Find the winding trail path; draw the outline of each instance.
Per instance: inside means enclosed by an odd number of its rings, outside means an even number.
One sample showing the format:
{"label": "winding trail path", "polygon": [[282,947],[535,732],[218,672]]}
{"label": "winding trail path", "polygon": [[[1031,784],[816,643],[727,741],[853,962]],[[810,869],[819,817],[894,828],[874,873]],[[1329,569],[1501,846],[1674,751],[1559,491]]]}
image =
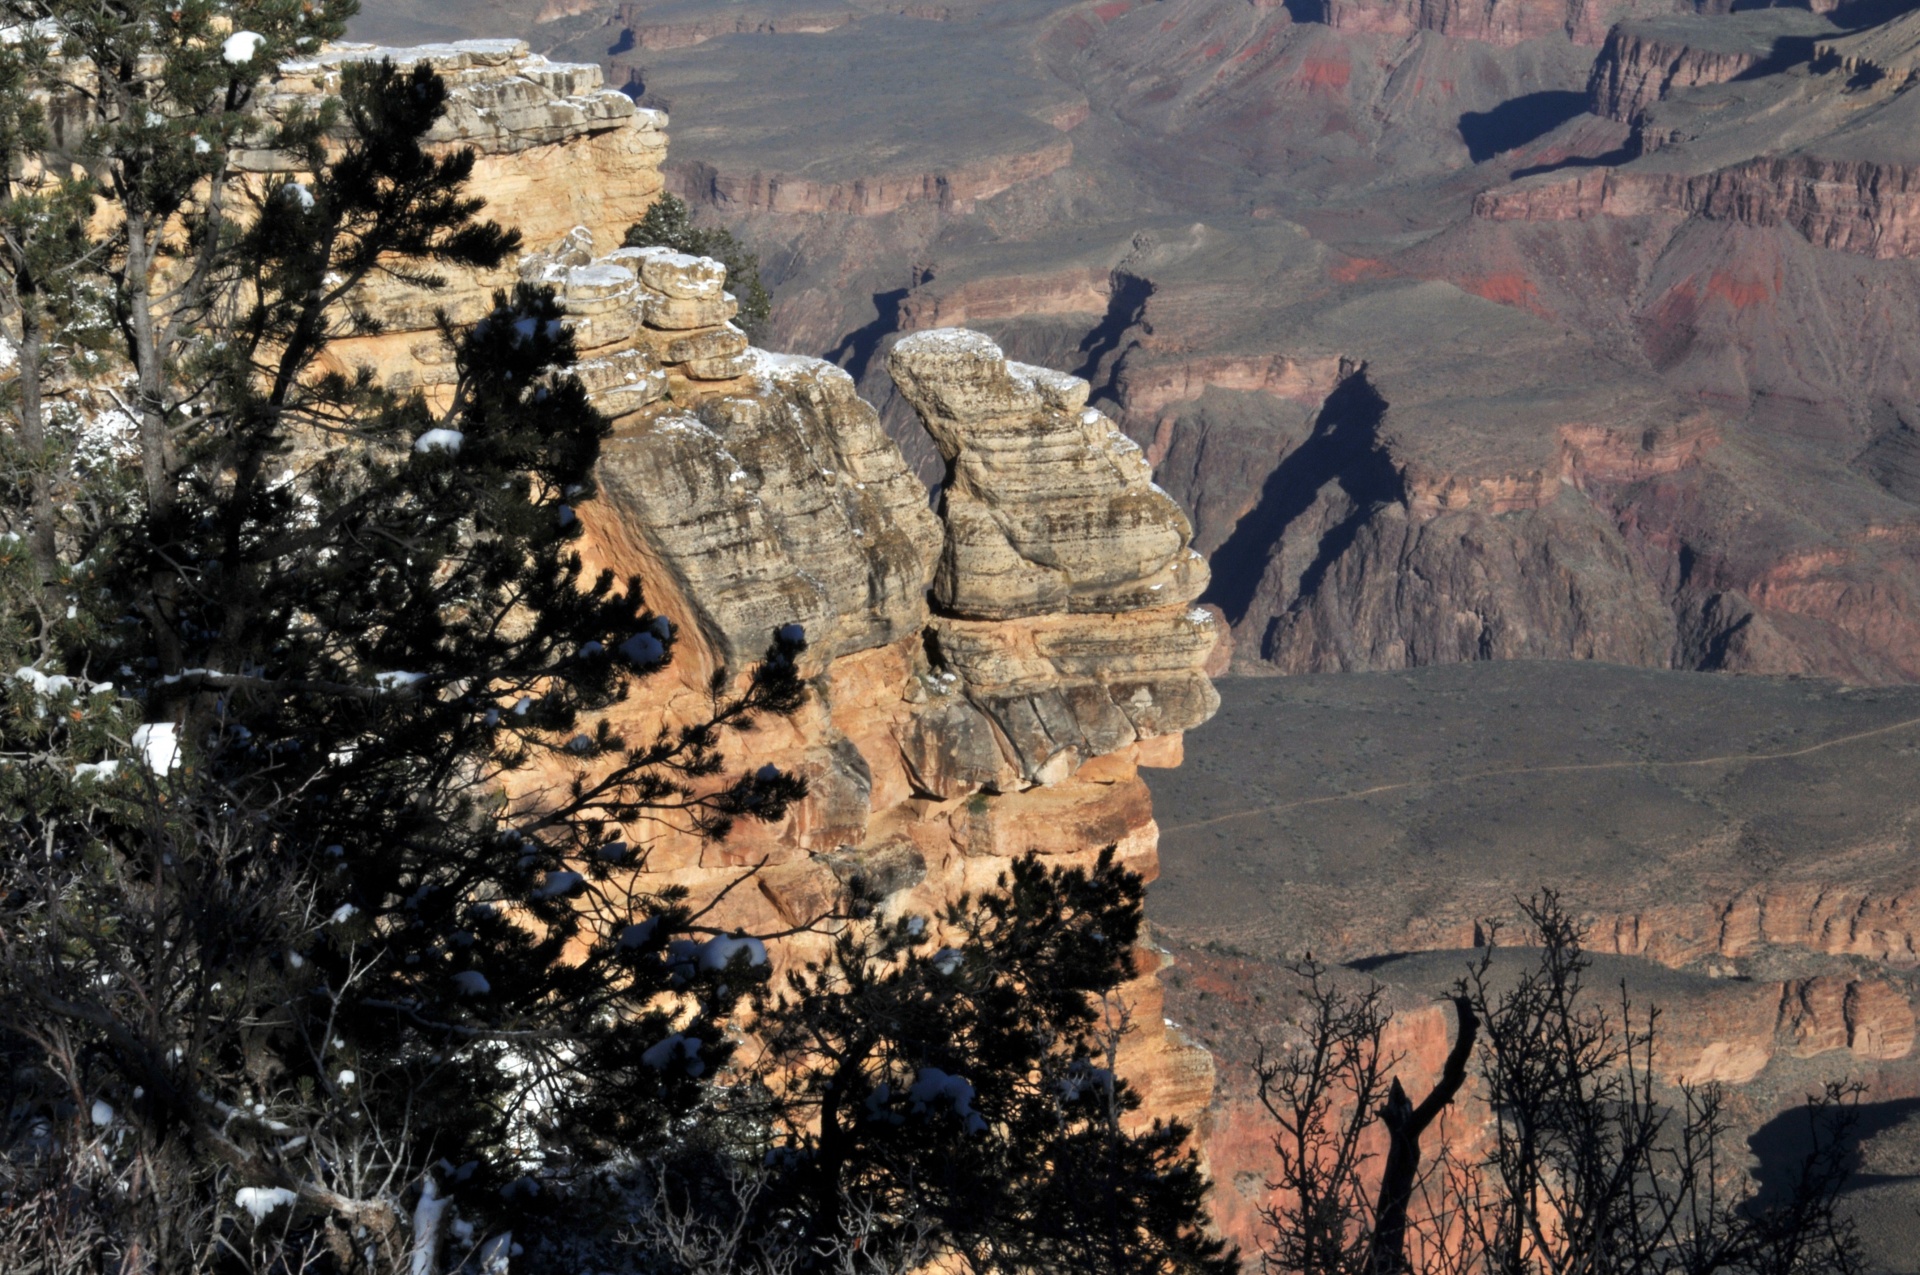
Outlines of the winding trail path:
{"label": "winding trail path", "polygon": [[1733,754],[1667,761],[1626,759],[1615,761],[1498,768],[1443,777],[1399,781],[1347,792],[1243,809],[1200,820],[1161,827],[1162,833],[1191,831],[1251,817],[1282,813],[1296,809],[1355,800],[1406,789],[1460,785],[1493,778],[1635,769],[1676,769],[1734,764],[1752,764],[1795,759],[1856,742],[1920,727],[1920,716],[1867,730],[1839,736],[1795,749],[1769,753]]}

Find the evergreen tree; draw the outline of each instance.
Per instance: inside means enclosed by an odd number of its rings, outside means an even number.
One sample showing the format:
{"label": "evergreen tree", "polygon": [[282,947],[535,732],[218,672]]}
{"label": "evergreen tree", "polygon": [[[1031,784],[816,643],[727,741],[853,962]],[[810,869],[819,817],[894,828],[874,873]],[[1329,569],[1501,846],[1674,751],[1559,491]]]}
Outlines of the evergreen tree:
{"label": "evergreen tree", "polygon": [[720,261],[726,268],[728,287],[740,305],[734,322],[753,339],[762,338],[770,313],[770,297],[760,277],[758,256],[748,251],[726,227],[701,228],[694,223],[690,206],[673,194],[663,194],[646,212],[641,221],[628,228],[622,245],[626,247],[663,247]]}
{"label": "evergreen tree", "polygon": [[[88,473],[23,427],[9,469],[30,496],[13,514],[23,536],[1,554],[0,629],[21,672],[9,680],[0,799],[17,819],[4,834],[0,975],[10,1096],[7,1202],[25,1219],[38,1201],[72,1223],[56,1238],[77,1269],[439,1269],[449,1196],[476,1232],[536,1235],[572,1182],[660,1137],[699,1103],[729,1049],[721,1025],[755,973],[721,968],[683,892],[645,890],[644,850],[620,847],[620,827],[651,811],[717,838],[738,818],[778,819],[803,785],[767,768],[718,787],[723,734],[798,705],[800,633],[782,633],[744,684],[717,674],[708,718],[649,740],[581,726],[670,659],[675,635],[629,581],[585,580],[573,545],[604,424],[570,375],[572,341],[550,293],[522,288],[453,343],[458,377],[442,410],[319,363],[335,337],[374,329],[355,290],[379,273],[433,288],[435,266],[493,266],[517,247],[517,235],[477,219],[469,152],[432,156],[421,141],[445,107],[445,87],[428,67],[348,66],[339,102],[273,122],[252,108],[256,81],[273,60],[340,32],[342,5],[7,4],[35,38],[6,47],[0,92],[58,106],[64,133],[34,135],[29,114],[0,143],[74,158],[87,177],[59,180],[17,164],[6,203],[10,324],[27,352],[13,394],[76,423],[118,381],[133,428],[126,464]],[[238,148],[271,149],[311,180],[243,181],[232,165]],[[537,764],[556,784],[503,803],[505,776]],[[32,1258],[54,1234],[41,1225],[10,1236]]]}
{"label": "evergreen tree", "polygon": [[1182,1125],[1157,1121],[1139,1133],[1123,1127],[1140,1098],[1113,1067],[1124,1024],[1117,988],[1135,973],[1131,954],[1142,924],[1143,881],[1117,865],[1108,846],[1092,870],[1049,868],[1030,852],[983,897],[950,904],[943,922],[958,943],[935,948],[924,917],[852,926],[837,936],[829,958],[795,973],[760,1025],[769,1042],[768,1082],[780,1095],[768,1216],[809,1236],[817,1251],[836,1252],[855,1240],[875,1251],[930,1243],[981,1272],[1073,1271],[1223,1275],[1237,1269],[1237,1258],[1205,1233],[1204,1180]]}

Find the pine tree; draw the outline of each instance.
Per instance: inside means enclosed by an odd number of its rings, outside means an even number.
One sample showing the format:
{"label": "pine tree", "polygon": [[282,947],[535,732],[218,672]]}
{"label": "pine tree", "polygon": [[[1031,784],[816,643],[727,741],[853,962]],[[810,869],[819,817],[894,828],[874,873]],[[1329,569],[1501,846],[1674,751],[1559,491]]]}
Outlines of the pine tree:
{"label": "pine tree", "polygon": [[769,1045],[768,1082],[780,1095],[767,1216],[809,1237],[816,1252],[838,1252],[854,1242],[877,1253],[931,1245],[982,1272],[1090,1271],[1229,1275],[1238,1259],[1205,1231],[1205,1181],[1181,1124],[1157,1122],[1137,1133],[1123,1127],[1141,1100],[1113,1065],[1125,1019],[1117,989],[1134,974],[1132,951],[1142,924],[1143,881],[1117,864],[1109,846],[1091,869],[1049,867],[1030,852],[983,897],[954,901],[942,919],[955,943],[935,948],[924,916],[852,926],[838,934],[829,957],[790,975],[786,992],[761,1020]]}
{"label": "pine tree", "polygon": [[[488,1234],[535,1238],[573,1182],[659,1138],[704,1100],[732,1004],[761,977],[744,957],[728,972],[683,892],[645,889],[644,847],[625,848],[620,829],[644,811],[676,813],[693,832],[722,837],[736,818],[777,819],[804,785],[769,768],[721,784],[723,737],[799,704],[798,631],[774,637],[767,662],[741,683],[717,674],[707,720],[634,742],[590,722],[671,658],[675,635],[630,582],[585,578],[574,544],[604,423],[570,375],[572,341],[550,293],[522,287],[466,333],[446,327],[458,377],[443,409],[319,364],[330,340],[373,328],[355,289],[382,272],[433,288],[438,267],[489,267],[517,248],[517,235],[477,218],[469,152],[432,156],[421,140],[444,109],[446,88],[428,67],[349,66],[339,102],[272,122],[253,108],[257,82],[274,60],[340,32],[344,5],[7,4],[36,35],[0,56],[0,93],[59,106],[65,134],[35,133],[31,114],[3,139],[17,157],[73,155],[86,177],[58,180],[19,164],[5,205],[9,315],[22,357],[16,411],[37,395],[46,425],[10,452],[22,538],[0,553],[0,632],[22,671],[9,681],[0,799],[18,819],[5,833],[0,982],[12,1114],[5,1189],[17,1219],[62,1209],[67,1229],[22,1226],[10,1238],[22,1254],[56,1239],[75,1269],[439,1268],[449,1206]],[[101,394],[120,395],[133,426],[126,462],[87,469],[55,444],[57,415],[79,424]],[[238,148],[277,150],[310,179],[241,180],[231,164]],[[507,775],[535,764],[570,776],[555,789],[503,801]]]}

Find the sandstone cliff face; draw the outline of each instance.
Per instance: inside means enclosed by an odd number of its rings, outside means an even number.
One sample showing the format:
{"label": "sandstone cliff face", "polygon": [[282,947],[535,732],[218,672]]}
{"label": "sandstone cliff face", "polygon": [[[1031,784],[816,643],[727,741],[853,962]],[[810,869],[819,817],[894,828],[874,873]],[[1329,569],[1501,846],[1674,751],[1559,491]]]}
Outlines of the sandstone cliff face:
{"label": "sandstone cliff face", "polygon": [[[428,136],[433,149],[469,148],[476,153],[472,188],[489,201],[484,215],[520,230],[528,249],[546,249],[578,228],[592,241],[612,247],[662,191],[668,120],[662,112],[638,108],[626,94],[607,87],[597,65],[550,62],[519,40],[473,40],[400,49],[363,45],[333,45],[314,58],[284,63],[263,93],[263,108],[271,113],[312,103],[316,96],[336,92],[346,64],[391,57],[398,65],[431,64],[450,86],[448,112]],[[370,365],[395,388],[440,386],[453,376],[449,357],[438,336],[434,312],[442,309],[457,323],[475,322],[491,309],[493,291],[511,287],[519,270],[512,265],[493,272],[442,269],[446,287],[426,292],[386,278],[368,282],[362,301],[387,324],[382,335],[338,340],[328,353],[341,366]],[[240,167],[263,173],[279,171],[279,156],[261,153],[239,156]]]}
{"label": "sandstone cliff face", "polygon": [[1607,171],[1556,179],[1544,177],[1487,192],[1475,200],[1474,215],[1491,220],[1551,221],[1678,214],[1763,228],[1785,226],[1822,247],[1887,260],[1920,257],[1920,167],[1900,163],[1795,156],[1757,159],[1711,173]]}
{"label": "sandstone cliff face", "polygon": [[[723,924],[777,930],[816,914],[854,874],[883,887],[889,907],[929,912],[962,891],[983,889],[1028,849],[1082,863],[1110,844],[1134,870],[1155,874],[1157,833],[1138,766],[1178,764],[1181,732],[1204,721],[1219,702],[1202,670],[1218,635],[1211,615],[1186,606],[1195,588],[1186,519],[1150,482],[1133,443],[1083,409],[1085,382],[1009,363],[992,343],[974,333],[936,330],[898,360],[960,470],[981,446],[951,414],[954,408],[998,442],[998,486],[952,496],[938,516],[846,373],[820,360],[747,351],[743,373],[727,381],[669,378],[667,395],[622,411],[601,464],[602,499],[581,510],[598,563],[642,577],[657,604],[698,639],[682,646],[676,688],[644,693],[624,715],[648,723],[690,701],[710,668],[744,668],[781,623],[806,625],[815,697],[799,719],[742,742],[755,760],[806,774],[813,791],[781,828],[744,830],[720,848],[656,840],[653,867],[707,895],[737,876],[737,864],[760,860],[756,892],[730,895]],[[1210,1090],[1209,1063],[1160,1027],[1150,958],[1131,994],[1140,1028],[1126,1053],[1155,1113],[1194,1112]],[[683,287],[714,263],[643,259],[636,286]],[[644,356],[659,341],[641,328],[624,352]],[[978,553],[985,527],[1004,528],[994,552]],[[1029,572],[1003,569],[1018,544]],[[584,269],[611,271],[628,254],[615,254]]]}
{"label": "sandstone cliff face", "polygon": [[[922,357],[900,356],[933,433],[963,480],[939,514],[845,371],[826,362],[749,348],[719,263],[662,250],[613,247],[659,189],[666,118],[602,90],[592,68],[554,67],[510,42],[479,42],[392,54],[431,61],[449,77],[455,104],[437,142],[481,150],[475,185],[497,220],[523,228],[529,252],[499,278],[463,279],[430,296],[387,287],[366,298],[386,329],[335,349],[342,364],[372,363],[396,383],[435,388],[451,376],[430,319],[438,305],[469,321],[485,314],[491,288],[518,279],[554,288],[580,353],[577,375],[614,425],[598,470],[598,498],[579,507],[588,564],[635,577],[681,635],[674,663],[615,711],[617,727],[641,735],[700,713],[714,671],[744,672],[783,624],[805,627],[811,696],[799,715],[727,743],[730,756],[806,776],[811,793],[778,827],[750,826],[716,847],[649,826],[630,831],[652,850],[648,868],[708,899],[730,887],[715,924],[785,931],[824,911],[856,876],[886,895],[888,908],[932,915],[961,892],[988,889],[1012,860],[1030,850],[1084,864],[1110,844],[1133,870],[1157,873],[1157,831],[1139,767],[1178,765],[1183,731],[1204,721],[1219,703],[1203,671],[1219,635],[1212,615],[1188,605],[1206,578],[1183,513],[1153,484],[1137,447],[1086,403],[1086,382],[1010,362],[983,336],[930,331]],[[1145,949],[1129,997],[1138,1026],[1122,1053],[1154,1116],[1191,1115],[1207,1102],[1211,1061],[1162,1026],[1154,953]],[[344,61],[383,52],[354,47],[285,68],[275,91],[284,98],[328,87]]]}

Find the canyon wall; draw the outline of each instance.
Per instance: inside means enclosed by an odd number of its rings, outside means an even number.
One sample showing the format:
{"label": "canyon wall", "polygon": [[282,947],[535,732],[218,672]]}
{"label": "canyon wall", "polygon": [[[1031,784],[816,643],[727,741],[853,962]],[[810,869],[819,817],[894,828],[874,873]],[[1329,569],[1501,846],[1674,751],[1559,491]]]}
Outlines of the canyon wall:
{"label": "canyon wall", "polygon": [[[1913,13],[1846,33],[1820,12],[1669,2],[1332,0],[1324,5],[1211,0],[954,0],[741,0],[721,14],[692,0],[627,0],[546,24],[541,38],[604,65],[642,101],[679,111],[668,184],[759,252],[775,298],[766,344],[826,356],[849,371],[922,482],[938,484],[947,463],[888,374],[888,350],[913,331],[963,325],[986,331],[1016,360],[1074,369],[1190,514],[1240,671],[1358,670],[1460,660],[1573,657],[1884,682],[1920,677],[1919,469],[1920,131]],[[425,343],[388,370],[431,382],[433,350]]]}
{"label": "canyon wall", "polygon": [[1562,36],[1584,44],[1600,44],[1612,24],[1625,17],[1680,11],[1678,0],[1523,0],[1495,0],[1491,3],[1462,3],[1458,0],[1324,0],[1325,21],[1335,29],[1382,34],[1407,35],[1423,31],[1507,46],[1534,39]]}
{"label": "canyon wall", "polygon": [[[1139,767],[1178,765],[1182,732],[1204,721],[1219,703],[1203,670],[1219,634],[1212,614],[1191,604],[1208,579],[1184,513],[1153,483],[1140,450],[1088,401],[1086,381],[1008,360],[989,339],[961,330],[932,330],[893,351],[894,370],[957,479],[938,514],[847,374],[826,361],[754,350],[731,320],[737,307],[719,263],[663,250],[614,247],[660,189],[666,119],[601,88],[596,69],[552,64],[508,42],[391,51],[397,61],[430,60],[449,77],[454,105],[435,142],[481,150],[474,186],[501,222],[522,227],[529,250],[503,279],[466,278],[430,295],[384,286],[366,299],[386,329],[336,348],[335,357],[432,390],[452,374],[430,320],[435,305],[477,319],[493,286],[513,278],[554,288],[565,308],[591,400],[614,421],[598,470],[598,497],[579,506],[587,563],[637,578],[680,635],[673,663],[615,711],[615,726],[638,735],[701,713],[714,671],[745,672],[783,625],[804,627],[810,699],[798,715],[726,741],[732,761],[805,775],[811,791],[779,825],[746,825],[718,846],[651,826],[628,831],[651,849],[648,870],[719,904],[709,923],[785,932],[822,914],[855,878],[884,897],[886,911],[931,914],[962,892],[988,889],[1015,858],[1033,849],[1059,863],[1089,864],[1104,845],[1149,879],[1157,873],[1157,829]],[[1211,1060],[1163,1025],[1154,950],[1142,947],[1123,1062],[1154,1116],[1196,1114],[1211,1093]],[[274,91],[286,97],[328,88],[343,61],[386,52],[352,47],[285,68]]]}

